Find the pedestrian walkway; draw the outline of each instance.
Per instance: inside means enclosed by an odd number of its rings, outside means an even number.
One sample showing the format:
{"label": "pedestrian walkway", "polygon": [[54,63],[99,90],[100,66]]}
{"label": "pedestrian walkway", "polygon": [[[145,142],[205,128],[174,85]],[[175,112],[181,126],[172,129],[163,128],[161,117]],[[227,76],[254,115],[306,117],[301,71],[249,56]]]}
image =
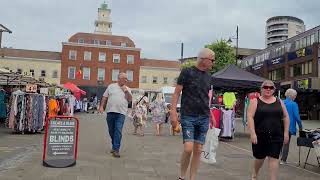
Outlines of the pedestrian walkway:
{"label": "pedestrian walkway", "polygon": [[[42,151],[43,145],[35,147],[29,158],[21,162],[11,169],[0,171],[0,180],[7,180],[90,180],[176,180],[178,175],[180,156],[182,148],[182,141],[180,136],[169,136],[168,128],[165,129],[165,135],[160,137],[153,135],[153,128],[149,122],[144,137],[136,136],[132,135],[132,124],[128,120],[124,126],[121,159],[113,158],[110,153],[110,139],[106,136],[105,125],[105,115],[91,114],[79,114],[80,123],[79,140],[79,155],[76,166],[67,168],[48,168],[42,166]],[[221,142],[219,145],[217,161],[217,165],[209,165],[202,163],[199,170],[198,180],[210,180],[214,179],[237,180],[246,180],[250,179],[250,173],[252,157],[248,135],[244,133],[238,133],[233,142]],[[286,166],[281,166],[280,171],[280,179],[289,180],[302,180],[300,179],[317,180],[320,178],[320,168],[309,167],[305,170],[295,166],[297,148],[293,147],[289,157],[289,162],[295,162]],[[266,166],[264,166],[261,175],[262,179],[266,179]],[[243,128],[239,125],[239,130],[243,132]]]}

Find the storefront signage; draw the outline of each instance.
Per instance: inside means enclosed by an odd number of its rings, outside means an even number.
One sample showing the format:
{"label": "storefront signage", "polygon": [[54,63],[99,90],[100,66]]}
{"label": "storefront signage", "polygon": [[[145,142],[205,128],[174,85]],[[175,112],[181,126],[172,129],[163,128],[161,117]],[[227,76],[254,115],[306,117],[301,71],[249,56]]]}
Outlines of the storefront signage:
{"label": "storefront signage", "polygon": [[43,94],[48,95],[49,91],[48,88],[40,88],[40,94]]}
{"label": "storefront signage", "polygon": [[264,64],[263,62],[256,64],[252,66],[252,68],[254,71],[258,70],[262,68]]}
{"label": "storefront signage", "polygon": [[304,90],[309,89],[311,88],[311,79],[301,79],[303,80],[298,80],[294,82],[294,87],[298,89],[306,89]]}
{"label": "storefront signage", "polygon": [[44,166],[53,167],[68,167],[72,166],[76,164],[77,155],[78,135],[78,130],[79,122],[77,118],[71,117],[58,117],[60,116],[49,119],[47,122],[44,141],[43,164]]}
{"label": "storefront signage", "polygon": [[27,84],[26,87],[26,92],[32,93],[36,93],[37,91],[37,85],[35,84]]}
{"label": "storefront signage", "polygon": [[289,61],[292,60],[302,57],[309,56],[307,55],[312,55],[312,47],[308,47],[306,48],[300,49],[296,51],[288,53],[288,59]]}
{"label": "storefront signage", "polygon": [[284,57],[282,56],[280,57],[269,60],[267,60],[267,65],[270,66],[278,64],[280,64],[284,63]]}

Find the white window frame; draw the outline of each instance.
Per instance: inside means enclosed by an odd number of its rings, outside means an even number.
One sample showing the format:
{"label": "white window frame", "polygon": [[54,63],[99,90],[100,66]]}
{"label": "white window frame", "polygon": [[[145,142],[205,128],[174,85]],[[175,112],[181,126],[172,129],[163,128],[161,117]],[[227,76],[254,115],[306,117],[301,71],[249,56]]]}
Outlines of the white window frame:
{"label": "white window frame", "polygon": [[[102,81],[106,80],[105,79],[105,68],[98,68],[97,79],[97,80]],[[102,75],[104,76],[99,76]],[[99,78],[102,77],[101,79]]]}
{"label": "white window frame", "polygon": [[[113,54],[113,63],[115,63],[119,64],[121,62],[121,58],[120,54]],[[114,60],[118,59],[118,61],[117,62]]]}
{"label": "white window frame", "polygon": [[154,76],[153,75],[152,82],[154,84],[158,84],[158,77]]}
{"label": "white window frame", "polygon": [[132,70],[127,70],[126,72],[128,80],[128,81],[132,82],[134,78],[134,71]]}
{"label": "white window frame", "polygon": [[87,61],[91,61],[92,53],[89,51],[84,51],[84,60]]}
{"label": "white window frame", "polygon": [[[46,70],[41,70],[40,73],[40,77],[46,77]],[[43,74],[44,71],[44,76]]]}
{"label": "white window frame", "polygon": [[35,77],[35,70],[34,69],[30,69],[29,71],[31,76],[34,77]]}
{"label": "white window frame", "polygon": [[147,76],[142,76],[141,79],[141,83],[147,83]]}
{"label": "white window frame", "polygon": [[127,47],[127,43],[125,42],[121,42],[120,46],[123,47]]}
{"label": "white window frame", "polygon": [[[90,80],[90,67],[83,67],[83,80]],[[86,75],[86,70],[89,70],[87,72],[89,73],[87,74]]]}
{"label": "white window frame", "polygon": [[[107,57],[105,52],[99,52],[99,62],[105,62],[106,61],[106,57]],[[103,56],[104,53],[104,58],[102,58]]]}
{"label": "white window frame", "polygon": [[76,60],[77,58],[77,51],[75,50],[69,50],[69,60]]}
{"label": "white window frame", "polygon": [[[68,79],[75,79],[76,71],[76,67],[73,66],[69,66],[68,69]],[[73,75],[72,76],[71,78],[70,73],[71,69],[75,70],[74,71]]]}
{"label": "white window frame", "polygon": [[106,45],[111,46],[112,44],[112,43],[110,40],[106,40]]}
{"label": "white window frame", "polygon": [[[58,71],[56,70],[55,69],[52,73],[52,78],[58,78]],[[56,77],[55,75],[56,73]]]}
{"label": "white window frame", "polygon": [[79,38],[81,39],[78,39],[78,43],[84,44],[85,42],[83,38]]}
{"label": "white window frame", "polygon": [[168,77],[163,77],[163,84],[168,84]]}
{"label": "white window frame", "polygon": [[120,70],[118,69],[112,69],[112,81],[117,81],[118,80],[118,76],[120,72]]}
{"label": "white window frame", "polygon": [[127,64],[134,64],[134,55],[127,55]]}

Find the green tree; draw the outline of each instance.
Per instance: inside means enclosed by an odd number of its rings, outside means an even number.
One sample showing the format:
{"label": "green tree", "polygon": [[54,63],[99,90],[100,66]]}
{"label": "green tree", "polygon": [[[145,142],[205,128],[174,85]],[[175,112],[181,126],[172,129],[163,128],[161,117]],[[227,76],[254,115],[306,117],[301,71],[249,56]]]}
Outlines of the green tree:
{"label": "green tree", "polygon": [[189,67],[195,66],[196,64],[196,59],[191,59],[187,60],[183,63],[181,65],[182,70],[183,69]]}
{"label": "green tree", "polygon": [[216,60],[211,71],[211,73],[214,73],[222,69],[227,65],[231,64],[235,64],[236,59],[235,56],[233,48],[226,40],[219,40],[211,44],[206,45],[205,47],[210,49],[214,51],[215,53],[215,58]]}

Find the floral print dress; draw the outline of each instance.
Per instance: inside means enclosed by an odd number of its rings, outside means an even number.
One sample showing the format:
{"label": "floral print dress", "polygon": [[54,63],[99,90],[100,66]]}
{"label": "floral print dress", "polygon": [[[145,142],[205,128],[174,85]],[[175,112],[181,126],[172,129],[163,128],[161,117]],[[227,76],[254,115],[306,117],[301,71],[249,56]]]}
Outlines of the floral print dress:
{"label": "floral print dress", "polygon": [[150,106],[152,117],[152,121],[157,124],[160,124],[165,122],[166,118],[166,114],[167,110],[165,102],[162,100],[156,100],[150,104]]}

